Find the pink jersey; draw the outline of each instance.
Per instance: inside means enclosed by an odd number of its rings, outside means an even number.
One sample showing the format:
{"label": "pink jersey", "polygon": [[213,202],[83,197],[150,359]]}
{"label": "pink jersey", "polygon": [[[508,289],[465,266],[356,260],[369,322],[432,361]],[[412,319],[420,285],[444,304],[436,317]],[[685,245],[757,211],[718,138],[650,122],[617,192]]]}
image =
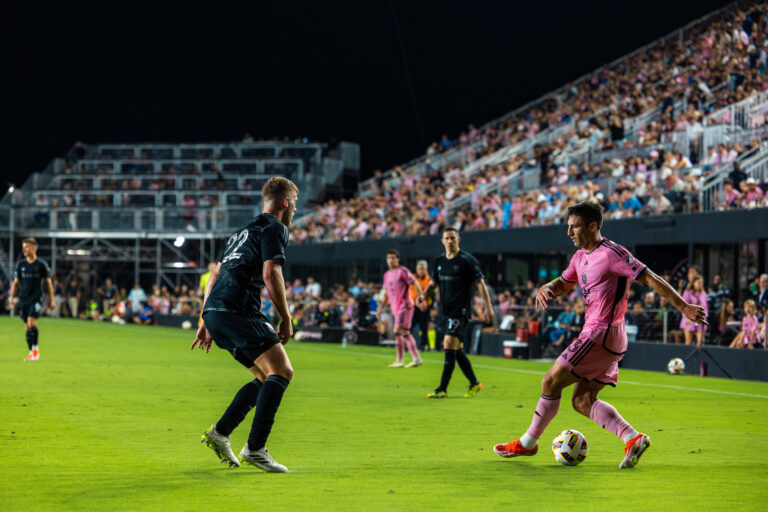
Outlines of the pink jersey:
{"label": "pink jersey", "polygon": [[568,267],[560,277],[569,282],[577,282],[581,288],[586,308],[584,328],[595,326],[606,327],[623,323],[627,305],[627,292],[630,279],[634,279],[644,270],[645,265],[633,257],[627,249],[603,237],[602,242],[588,254],[582,249],[577,251],[572,258]]}
{"label": "pink jersey", "polygon": [[414,307],[414,304],[409,292],[410,286],[415,280],[411,272],[402,265],[397,268],[386,272],[383,278],[383,283],[393,315],[397,315],[401,312]]}

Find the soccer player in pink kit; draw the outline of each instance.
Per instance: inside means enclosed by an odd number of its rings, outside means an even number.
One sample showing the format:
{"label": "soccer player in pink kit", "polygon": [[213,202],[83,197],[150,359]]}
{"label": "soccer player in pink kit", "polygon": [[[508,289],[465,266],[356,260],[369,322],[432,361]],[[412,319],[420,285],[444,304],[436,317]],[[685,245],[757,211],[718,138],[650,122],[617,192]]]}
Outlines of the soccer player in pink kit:
{"label": "soccer player in pink kit", "polygon": [[[410,271],[399,264],[399,252],[393,249],[386,252],[386,261],[389,269],[383,277],[384,298],[377,314],[377,319],[385,306],[389,303],[394,319],[394,327],[397,355],[396,361],[389,366],[393,368],[421,366],[422,362],[414,339],[410,331],[414,312],[414,303],[410,294],[410,284],[414,285],[418,294],[422,293],[420,286]],[[403,361],[404,348],[406,344],[413,360],[404,366]]]}
{"label": "soccer player in pink kit", "polygon": [[596,398],[598,393],[607,384],[615,387],[618,379],[618,364],[628,347],[623,316],[627,306],[627,291],[630,278],[647,285],[677,308],[687,318],[696,323],[706,325],[706,311],[699,306],[686,303],[674,288],[636,259],[623,247],[601,236],[602,210],[597,203],[585,202],[569,207],[567,213],[568,235],[579,249],[572,258],[568,267],[561,276],[540,288],[536,297],[537,309],[544,310],[551,299],[569,292],[578,283],[581,287],[586,307],[585,324],[579,337],[564,351],[544,377],[542,384],[542,393],[529,428],[523,436],[509,443],[496,445],[493,450],[502,457],[531,456],[538,452],[538,440],[559,411],[562,389],[574,384],[572,404],[576,411],[590,418],[603,428],[615,434],[625,442],[625,455],[619,466],[620,469],[634,467],[651,442],[648,436],[635,430],[618,412],[613,406]]}

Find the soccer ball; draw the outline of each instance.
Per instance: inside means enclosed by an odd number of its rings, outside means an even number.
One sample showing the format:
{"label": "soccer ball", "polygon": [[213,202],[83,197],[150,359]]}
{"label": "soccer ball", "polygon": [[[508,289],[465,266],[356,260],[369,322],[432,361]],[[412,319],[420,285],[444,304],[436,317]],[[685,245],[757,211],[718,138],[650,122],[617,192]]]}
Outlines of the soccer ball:
{"label": "soccer ball", "polygon": [[570,466],[574,466],[582,462],[586,457],[588,453],[588,444],[586,438],[579,432],[575,430],[564,430],[553,440],[552,447],[555,460],[564,465]]}
{"label": "soccer ball", "polygon": [[667,367],[669,374],[682,374],[685,369],[685,365],[684,361],[680,358],[673,358],[668,362]]}
{"label": "soccer ball", "polygon": [[192,323],[188,320],[184,320],[181,325],[182,329],[187,330],[191,329],[192,327]]}

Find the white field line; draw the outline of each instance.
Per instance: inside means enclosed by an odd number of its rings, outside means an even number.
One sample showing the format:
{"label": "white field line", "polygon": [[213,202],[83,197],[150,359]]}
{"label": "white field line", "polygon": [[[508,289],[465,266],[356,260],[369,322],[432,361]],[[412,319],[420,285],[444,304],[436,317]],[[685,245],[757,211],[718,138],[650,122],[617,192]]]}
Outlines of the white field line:
{"label": "white field line", "polygon": [[[619,380],[620,384],[624,384],[687,391],[691,391],[753,398],[768,399],[768,395],[755,394],[711,389],[705,388],[658,384],[624,380]],[[392,355],[373,354],[337,349],[324,348],[302,344],[302,348],[311,351],[325,352],[337,354],[344,354],[385,359],[392,359]],[[543,377],[544,372],[531,370],[494,366],[488,365],[473,364],[475,368],[537,375]],[[440,361],[424,360],[425,363],[444,364]]]}

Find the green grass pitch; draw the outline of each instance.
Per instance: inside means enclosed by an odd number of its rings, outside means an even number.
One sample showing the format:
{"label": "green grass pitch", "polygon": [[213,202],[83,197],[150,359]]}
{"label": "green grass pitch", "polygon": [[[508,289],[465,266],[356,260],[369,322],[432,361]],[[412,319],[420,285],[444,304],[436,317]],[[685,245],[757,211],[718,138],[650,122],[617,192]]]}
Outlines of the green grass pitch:
{"label": "green grass pitch", "polygon": [[[475,399],[462,399],[466,381],[457,368],[446,400],[429,400],[424,397],[438,383],[443,354],[426,353],[424,367],[389,370],[393,349],[292,342],[287,346],[296,374],[286,394],[268,445],[275,458],[291,470],[291,474],[266,474],[250,466],[228,470],[199,442],[201,433],[217,419],[249,374],[225,352],[214,348],[210,354],[188,350],[193,333],[170,329],[43,318],[40,322],[41,361],[25,364],[26,348],[20,319],[0,317],[0,511],[127,510],[392,511],[549,510],[765,510],[768,502],[768,384],[622,370],[618,388],[604,390],[601,397],[615,405],[634,426],[652,436],[653,444],[636,469],[619,471],[623,443],[571,409],[567,390],[560,413],[544,435],[540,452],[536,457],[505,460],[493,454],[492,445],[519,435],[527,429],[547,364],[472,356],[483,390]],[[561,429],[579,429],[589,440],[590,452],[585,462],[575,467],[560,466],[551,456],[548,444]],[[251,415],[232,437],[236,452],[245,444]]]}

